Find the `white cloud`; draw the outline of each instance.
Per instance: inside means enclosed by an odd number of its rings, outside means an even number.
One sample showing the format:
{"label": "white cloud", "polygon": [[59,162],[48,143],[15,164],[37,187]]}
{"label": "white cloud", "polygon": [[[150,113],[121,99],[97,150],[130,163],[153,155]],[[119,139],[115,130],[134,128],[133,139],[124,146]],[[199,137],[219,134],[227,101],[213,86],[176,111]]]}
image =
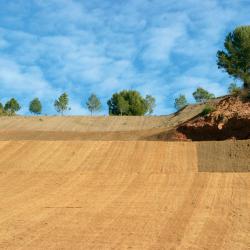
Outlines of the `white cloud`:
{"label": "white cloud", "polygon": [[185,32],[185,30],[183,26],[177,25],[174,26],[162,28],[152,28],[152,29],[148,31],[148,33],[146,41],[146,47],[144,51],[142,56],[146,63],[165,63],[169,61],[171,52],[173,52],[176,42],[176,40],[182,36]]}
{"label": "white cloud", "polygon": [[39,96],[44,96],[50,93],[53,90],[46,80],[43,78],[41,70],[36,66],[27,67],[19,65],[17,63],[10,60],[1,58],[0,61],[0,82],[1,90],[16,92],[20,91],[20,92],[28,94],[35,94]]}
{"label": "white cloud", "polygon": [[0,76],[1,98],[8,98],[16,95],[23,100],[24,105],[35,95],[39,96],[45,100],[48,113],[53,113],[53,99],[65,90],[73,98],[71,114],[86,113],[79,100],[86,99],[90,93],[94,92],[101,97],[104,104],[113,92],[128,88],[134,88],[141,91],[143,95],[151,94],[157,98],[156,114],[172,111],[174,96],[180,93],[184,93],[192,99],[191,95],[196,87],[201,86],[218,95],[225,93],[226,89],[225,82],[229,81],[226,75],[216,68],[216,51],[223,46],[225,34],[231,30],[237,25],[248,23],[249,4],[243,1],[230,1],[208,0],[200,2],[194,0],[176,1],[172,0],[164,1],[160,0],[96,1],[58,0],[45,1],[41,0],[29,1],[21,1],[6,3],[0,12]]}

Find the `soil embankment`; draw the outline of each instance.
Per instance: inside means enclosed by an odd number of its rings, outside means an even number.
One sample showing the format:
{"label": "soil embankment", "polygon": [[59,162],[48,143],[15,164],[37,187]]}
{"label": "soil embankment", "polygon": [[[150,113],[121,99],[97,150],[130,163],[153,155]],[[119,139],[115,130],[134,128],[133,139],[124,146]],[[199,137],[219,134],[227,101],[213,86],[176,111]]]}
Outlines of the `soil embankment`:
{"label": "soil embankment", "polygon": [[222,98],[218,103],[206,104],[209,105],[214,105],[215,111],[214,111],[207,115],[199,115],[184,123],[178,126],[177,132],[181,133],[188,139],[195,141],[214,140],[239,139],[250,139],[250,102],[241,100],[239,97],[226,96],[228,97]]}

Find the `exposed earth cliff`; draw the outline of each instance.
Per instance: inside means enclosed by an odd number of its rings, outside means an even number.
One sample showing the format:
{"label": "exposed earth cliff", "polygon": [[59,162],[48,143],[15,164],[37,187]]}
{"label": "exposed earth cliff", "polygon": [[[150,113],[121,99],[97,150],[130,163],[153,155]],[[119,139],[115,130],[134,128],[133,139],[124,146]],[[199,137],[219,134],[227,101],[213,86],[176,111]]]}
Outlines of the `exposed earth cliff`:
{"label": "exposed earth cliff", "polygon": [[237,139],[250,139],[250,102],[241,100],[239,97],[228,96],[221,99],[218,103],[212,103],[207,105],[213,105],[214,111],[206,115],[201,114],[182,124],[178,126],[177,130],[176,137],[181,139],[202,140],[214,140]]}

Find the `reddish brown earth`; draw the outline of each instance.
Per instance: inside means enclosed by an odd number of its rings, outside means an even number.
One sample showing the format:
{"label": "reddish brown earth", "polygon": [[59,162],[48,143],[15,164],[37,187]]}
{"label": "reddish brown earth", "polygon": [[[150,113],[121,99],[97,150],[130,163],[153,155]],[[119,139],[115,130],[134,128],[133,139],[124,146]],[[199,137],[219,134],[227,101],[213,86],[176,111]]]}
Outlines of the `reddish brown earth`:
{"label": "reddish brown earth", "polygon": [[201,141],[204,140],[214,140],[237,139],[250,139],[250,101],[243,101],[238,97],[229,96],[224,98],[214,105],[216,110],[213,112],[205,116],[198,115],[198,116],[178,126],[177,132],[183,134],[184,138]]}

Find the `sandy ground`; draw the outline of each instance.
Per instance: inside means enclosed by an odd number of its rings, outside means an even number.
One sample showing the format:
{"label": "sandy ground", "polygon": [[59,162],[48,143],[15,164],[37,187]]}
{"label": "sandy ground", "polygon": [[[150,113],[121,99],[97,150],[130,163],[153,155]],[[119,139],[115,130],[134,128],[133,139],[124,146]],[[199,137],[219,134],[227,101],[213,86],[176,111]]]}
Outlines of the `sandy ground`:
{"label": "sandy ground", "polygon": [[[211,161],[219,159],[208,144],[200,144],[189,142],[109,141],[38,141],[0,141],[0,249],[190,249],[225,249],[229,250],[250,249],[250,172],[240,172],[222,173],[214,167],[211,173],[208,168],[201,172],[198,157],[212,157]],[[215,147],[222,152],[220,160],[230,161],[231,149],[248,150],[248,140],[238,144],[227,146],[228,141]],[[249,157],[246,153],[241,155],[247,162]]]}

